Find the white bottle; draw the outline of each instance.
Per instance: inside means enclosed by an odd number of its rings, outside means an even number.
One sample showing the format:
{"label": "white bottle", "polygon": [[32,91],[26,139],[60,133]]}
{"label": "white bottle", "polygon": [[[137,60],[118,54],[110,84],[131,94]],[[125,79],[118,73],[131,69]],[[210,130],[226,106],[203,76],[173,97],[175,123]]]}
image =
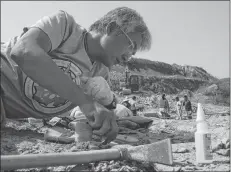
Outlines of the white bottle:
{"label": "white bottle", "polygon": [[212,163],[213,160],[211,142],[211,135],[208,129],[208,125],[206,121],[205,120],[205,116],[204,111],[200,103],[198,103],[197,113],[197,117],[196,121],[197,125],[197,130],[195,133],[195,139],[196,157],[196,163],[199,164],[203,164]]}

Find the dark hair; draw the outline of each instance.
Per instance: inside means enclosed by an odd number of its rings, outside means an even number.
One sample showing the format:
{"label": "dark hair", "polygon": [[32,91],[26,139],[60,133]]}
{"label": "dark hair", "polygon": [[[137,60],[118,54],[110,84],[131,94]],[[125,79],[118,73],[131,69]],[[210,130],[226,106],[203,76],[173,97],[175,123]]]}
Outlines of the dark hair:
{"label": "dark hair", "polygon": [[165,94],[162,94],[162,98],[164,101],[165,97]]}
{"label": "dark hair", "polygon": [[136,100],[136,96],[133,96],[132,99],[135,100]]}
{"label": "dark hair", "polygon": [[177,100],[175,101],[179,101],[179,97],[174,98]]}

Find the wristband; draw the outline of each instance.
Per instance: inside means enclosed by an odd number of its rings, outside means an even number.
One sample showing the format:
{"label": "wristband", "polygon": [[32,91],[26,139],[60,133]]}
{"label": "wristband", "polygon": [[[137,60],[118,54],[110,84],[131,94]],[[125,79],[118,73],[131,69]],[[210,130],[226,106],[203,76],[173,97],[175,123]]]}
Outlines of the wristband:
{"label": "wristband", "polygon": [[111,103],[110,104],[105,106],[106,108],[110,110],[115,109],[116,109],[116,103],[117,105],[116,100],[116,98],[114,94],[113,95],[113,99]]}

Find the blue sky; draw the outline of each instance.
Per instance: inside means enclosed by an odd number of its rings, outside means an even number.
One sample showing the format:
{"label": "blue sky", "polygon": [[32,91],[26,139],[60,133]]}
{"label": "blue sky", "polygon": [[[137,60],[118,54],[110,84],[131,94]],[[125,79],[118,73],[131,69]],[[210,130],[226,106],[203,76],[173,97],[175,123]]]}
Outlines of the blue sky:
{"label": "blue sky", "polygon": [[48,15],[60,9],[64,10],[73,15],[77,23],[87,28],[97,19],[112,9],[121,6],[126,6],[135,9],[142,15],[148,26],[153,36],[153,44],[151,50],[148,52],[137,53],[137,57],[173,64],[198,66],[201,67],[211,74],[219,78],[229,77],[229,1],[144,1],[94,1],[71,1],[67,2],[61,1],[23,1],[19,2],[7,1],[1,2],[1,41],[7,41],[10,37],[15,36],[20,34],[24,26],[30,26],[43,16]]}

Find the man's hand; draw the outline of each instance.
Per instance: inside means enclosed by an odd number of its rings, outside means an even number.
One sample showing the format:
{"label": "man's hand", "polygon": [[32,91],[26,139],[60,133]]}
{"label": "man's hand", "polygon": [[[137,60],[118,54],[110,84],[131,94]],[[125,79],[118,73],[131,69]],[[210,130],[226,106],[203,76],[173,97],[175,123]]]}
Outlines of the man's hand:
{"label": "man's hand", "polygon": [[95,102],[92,104],[84,105],[80,107],[81,111],[85,114],[89,121],[89,123],[93,130],[93,133],[100,136],[105,136],[106,138],[106,140],[104,141],[104,145],[105,144],[109,143],[115,139],[118,133],[118,126],[116,120],[116,116],[113,111],[110,111],[100,104],[96,102]]}

